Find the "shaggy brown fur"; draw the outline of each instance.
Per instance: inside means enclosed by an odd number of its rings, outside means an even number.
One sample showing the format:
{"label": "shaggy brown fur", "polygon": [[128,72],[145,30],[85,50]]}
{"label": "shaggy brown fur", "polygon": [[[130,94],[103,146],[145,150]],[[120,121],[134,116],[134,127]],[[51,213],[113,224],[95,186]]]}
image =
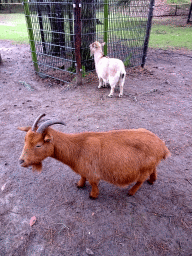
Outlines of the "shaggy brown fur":
{"label": "shaggy brown fur", "polygon": [[77,185],[80,188],[85,186],[86,179],[88,180],[92,187],[90,198],[97,198],[99,194],[98,184],[100,180],[104,180],[115,185],[124,186],[134,182],[137,182],[128,192],[129,195],[134,195],[137,190],[141,187],[142,183],[146,180],[151,184],[156,180],[156,168],[159,162],[167,157],[170,153],[163,141],[159,139],[156,135],[149,131],[141,128],[136,130],[123,130],[104,132],[88,132],[76,134],[66,134],[55,130],[49,127],[41,134],[35,131],[32,131],[30,127],[24,127],[19,129],[27,132],[25,139],[25,144],[20,159],[20,164],[24,167],[33,166],[33,170],[42,171],[42,162],[46,157],[51,157],[56,159],[71,167],[72,170],[81,176],[81,178]]}

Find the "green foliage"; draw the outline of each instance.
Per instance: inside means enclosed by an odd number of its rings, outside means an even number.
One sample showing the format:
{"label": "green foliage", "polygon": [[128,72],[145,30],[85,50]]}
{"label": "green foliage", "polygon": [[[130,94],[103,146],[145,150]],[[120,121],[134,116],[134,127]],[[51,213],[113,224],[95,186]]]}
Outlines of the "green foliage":
{"label": "green foliage", "polygon": [[82,65],[82,77],[85,77],[87,74],[86,70],[84,65]]}
{"label": "green foliage", "polygon": [[167,0],[167,4],[188,4],[186,3],[190,4],[190,0]]}
{"label": "green foliage", "polygon": [[76,71],[75,67],[71,66],[66,70],[73,73],[75,73]]}
{"label": "green foliage", "polygon": [[18,43],[28,43],[28,37],[26,25],[25,18],[24,14],[0,14],[0,39],[3,40],[10,40],[14,41]]}
{"label": "green foliage", "polygon": [[125,67],[129,67],[131,63],[130,62],[132,56],[132,52],[125,60],[124,63]]}
{"label": "green foliage", "polygon": [[171,48],[184,48],[191,49],[192,51],[192,38],[191,27],[179,27],[168,25],[153,25],[152,27],[149,44],[149,47],[166,49]]}
{"label": "green foliage", "polygon": [[[86,69],[84,65],[82,65],[82,70],[81,68],[82,76],[82,77],[86,77],[87,74]],[[67,70],[73,73],[76,73],[76,69],[75,68],[71,66],[71,68],[70,66]]]}

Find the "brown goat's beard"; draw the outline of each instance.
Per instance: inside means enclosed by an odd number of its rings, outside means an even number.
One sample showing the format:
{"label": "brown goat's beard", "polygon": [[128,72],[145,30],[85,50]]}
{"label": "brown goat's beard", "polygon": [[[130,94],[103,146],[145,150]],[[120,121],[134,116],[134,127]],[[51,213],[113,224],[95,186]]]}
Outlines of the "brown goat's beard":
{"label": "brown goat's beard", "polygon": [[39,164],[33,164],[32,167],[33,172],[41,172],[42,170],[42,163],[37,163]]}

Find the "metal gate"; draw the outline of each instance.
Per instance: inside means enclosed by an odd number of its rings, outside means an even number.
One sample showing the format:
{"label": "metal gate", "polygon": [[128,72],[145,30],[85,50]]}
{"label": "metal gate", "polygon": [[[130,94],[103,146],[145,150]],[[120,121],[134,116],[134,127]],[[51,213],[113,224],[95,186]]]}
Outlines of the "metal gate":
{"label": "metal gate", "polygon": [[24,6],[29,35],[32,57],[35,69],[41,77],[50,77],[65,82],[70,82],[72,78],[76,75],[77,79],[77,83],[81,84],[81,74],[87,72],[94,70],[94,62],[92,57],[90,57],[89,45],[95,41],[105,42],[104,54],[110,57],[115,57],[124,61],[125,66],[136,66],[140,65],[144,66],[148,43],[149,34],[150,30],[154,0],[72,0],[37,0],[24,0]]}

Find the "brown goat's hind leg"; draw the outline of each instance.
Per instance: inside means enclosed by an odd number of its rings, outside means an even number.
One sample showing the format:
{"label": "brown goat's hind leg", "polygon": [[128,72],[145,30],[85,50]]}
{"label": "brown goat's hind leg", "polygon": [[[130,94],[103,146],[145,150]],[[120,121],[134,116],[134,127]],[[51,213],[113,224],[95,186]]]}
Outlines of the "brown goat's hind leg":
{"label": "brown goat's hind leg", "polygon": [[137,181],[137,183],[129,190],[128,195],[130,196],[134,195],[139,188],[140,188],[143,183],[144,182]]}
{"label": "brown goat's hind leg", "polygon": [[155,169],[152,174],[151,173],[149,180],[148,178],[147,182],[152,185],[155,181],[156,181],[157,177],[156,169]]}
{"label": "brown goat's hind leg", "polygon": [[139,178],[139,179],[133,187],[129,190],[128,195],[130,196],[134,195],[141,186],[143,183],[147,178],[149,174],[148,173],[152,173],[150,174],[150,178],[147,180],[149,184],[153,184],[153,182],[155,182],[157,176],[156,172],[156,168],[155,168],[151,171],[153,172],[149,172],[147,173],[147,172]]}
{"label": "brown goat's hind leg", "polygon": [[77,186],[78,188],[82,188],[85,187],[86,179],[86,178],[81,176],[81,179],[78,181]]}
{"label": "brown goat's hind leg", "polygon": [[89,196],[91,200],[92,199],[96,199],[98,197],[99,193],[99,191],[97,183],[93,182],[90,182],[89,180],[89,182],[92,187],[92,189]]}

